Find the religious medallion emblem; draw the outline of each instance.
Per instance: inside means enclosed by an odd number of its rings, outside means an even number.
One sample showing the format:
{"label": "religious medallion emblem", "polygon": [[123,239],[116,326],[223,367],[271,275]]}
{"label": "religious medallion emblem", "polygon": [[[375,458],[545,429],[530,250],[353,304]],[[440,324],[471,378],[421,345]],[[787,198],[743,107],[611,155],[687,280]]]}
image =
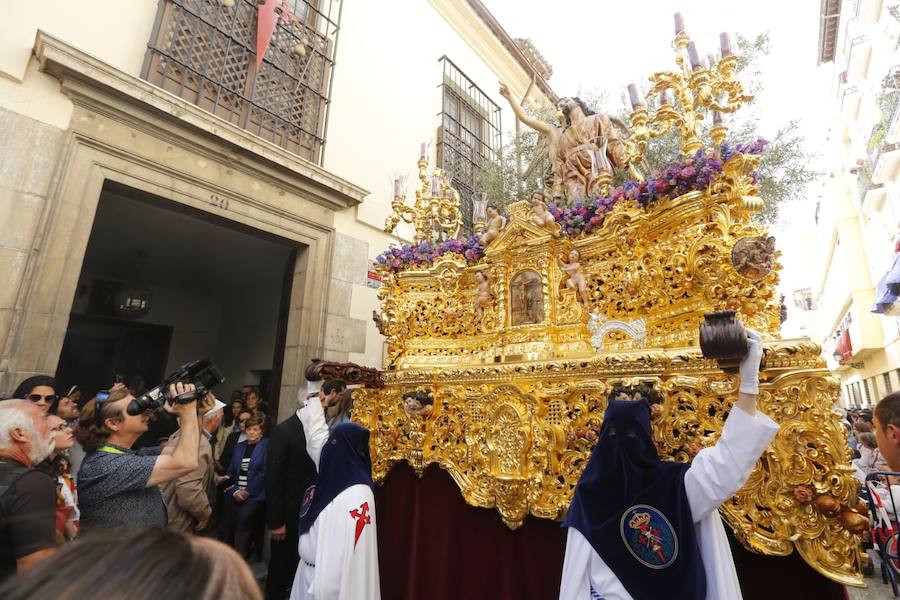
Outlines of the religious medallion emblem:
{"label": "religious medallion emblem", "polygon": [[666,517],[659,510],[647,505],[635,505],[624,512],[620,522],[620,533],[626,546],[635,559],[645,566],[654,569],[663,569],[671,565],[676,559],[678,552],[678,541],[672,526]]}
{"label": "religious medallion emblem", "polygon": [[304,517],[308,512],[314,499],[316,486],[314,484],[307,488],[304,494],[299,514],[300,518]]}

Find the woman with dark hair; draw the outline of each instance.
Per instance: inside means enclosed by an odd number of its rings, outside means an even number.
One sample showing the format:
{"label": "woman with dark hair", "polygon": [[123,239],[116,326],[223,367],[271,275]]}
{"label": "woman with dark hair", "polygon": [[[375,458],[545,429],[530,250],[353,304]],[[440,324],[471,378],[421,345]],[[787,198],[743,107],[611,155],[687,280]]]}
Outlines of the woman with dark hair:
{"label": "woman with dark hair", "polygon": [[256,416],[266,417],[267,405],[264,401],[259,387],[253,386],[246,396],[245,403],[246,408],[252,412]]}
{"label": "woman with dark hair", "polygon": [[229,484],[225,491],[226,502],[222,540],[231,545],[246,559],[249,555],[251,541],[258,539],[264,524],[264,512],[266,497],[265,486],[268,440],[264,438],[265,428],[265,420],[258,416],[253,416],[244,423],[246,440],[238,443],[235,447],[227,473]]}
{"label": "woman with dark hair", "polygon": [[[49,414],[58,416],[65,420],[71,427],[73,431],[77,425],[78,418],[80,414],[80,409],[78,403],[81,393],[77,385],[71,387],[66,395],[59,396],[55,402],[49,407]],[[85,456],[84,448],[75,440],[68,452],[68,456],[70,467],[70,475],[74,477],[76,475]]]}
{"label": "woman with dark hair", "polygon": [[47,375],[37,375],[28,378],[21,382],[14,391],[12,398],[22,399],[30,401],[39,406],[45,413],[49,411],[50,407],[58,401],[59,395],[57,383],[55,379]]}
{"label": "woman with dark hair", "polygon": [[50,559],[6,582],[0,589],[0,598],[7,600],[58,599],[77,599],[82,600],[124,598],[135,600],[260,600],[262,596],[249,568],[234,551],[217,541],[162,529],[117,531],[100,535],[89,535],[67,546]]}
{"label": "woman with dark hair", "polygon": [[72,540],[77,536],[80,516],[77,504],[74,484],[69,473],[70,463],[66,453],[71,448],[75,442],[72,426],[58,415],[48,415],[54,445],[54,449],[47,461],[39,467],[51,477],[56,484],[56,494],[57,502],[56,525],[58,544],[65,540]]}

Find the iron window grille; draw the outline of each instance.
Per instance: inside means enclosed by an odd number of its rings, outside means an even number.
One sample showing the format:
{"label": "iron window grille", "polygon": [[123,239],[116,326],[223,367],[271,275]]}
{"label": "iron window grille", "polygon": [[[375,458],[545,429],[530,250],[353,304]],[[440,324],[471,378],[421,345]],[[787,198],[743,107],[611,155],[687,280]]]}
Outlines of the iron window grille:
{"label": "iron window grille", "polygon": [[439,61],[442,65],[442,108],[437,138],[437,164],[449,177],[452,185],[460,194],[460,207],[465,231],[470,232],[472,227],[473,198],[475,193],[483,191],[481,175],[487,163],[499,161],[502,144],[500,108],[447,57],[443,56]]}
{"label": "iron window grille", "polygon": [[262,61],[257,68],[257,27],[259,2],[255,0],[235,0],[233,6],[227,8],[217,0],[160,0],[142,71],[144,79],[220,117],[309,161],[321,163],[327,128],[327,115],[340,17],[340,0],[283,0],[280,5],[292,11],[293,19],[279,18]]}
{"label": "iron window grille", "polygon": [[883,375],[884,385],[886,394],[891,394],[893,391],[892,384],[890,376],[890,372],[884,372]]}

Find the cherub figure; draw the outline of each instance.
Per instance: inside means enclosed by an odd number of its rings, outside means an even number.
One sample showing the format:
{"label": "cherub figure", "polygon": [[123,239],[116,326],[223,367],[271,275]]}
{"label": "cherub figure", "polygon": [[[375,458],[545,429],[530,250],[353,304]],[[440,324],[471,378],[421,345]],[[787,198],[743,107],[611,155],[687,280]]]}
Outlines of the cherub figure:
{"label": "cherub figure", "polygon": [[536,225],[552,232],[555,237],[558,233],[559,229],[554,217],[547,208],[545,201],[544,196],[541,192],[534,192],[531,197],[532,210],[531,215],[531,222]]}
{"label": "cherub figure", "polygon": [[482,270],[478,270],[475,275],[477,284],[475,292],[475,298],[474,302],[476,314],[476,324],[482,321],[484,314],[484,308],[490,306],[493,298],[490,289],[490,282],[488,277]]}
{"label": "cherub figure", "polygon": [[506,226],[507,222],[506,218],[502,216],[496,206],[489,205],[486,211],[488,219],[486,231],[482,235],[480,239],[481,245],[485,247],[498,237],[502,229]]}
{"label": "cherub figure", "polygon": [[558,257],[559,268],[568,275],[565,285],[567,289],[571,289],[576,291],[580,300],[585,306],[589,306],[589,300],[587,292],[587,286],[580,262],[580,255],[577,249],[572,249],[569,254],[569,262],[565,263]]}

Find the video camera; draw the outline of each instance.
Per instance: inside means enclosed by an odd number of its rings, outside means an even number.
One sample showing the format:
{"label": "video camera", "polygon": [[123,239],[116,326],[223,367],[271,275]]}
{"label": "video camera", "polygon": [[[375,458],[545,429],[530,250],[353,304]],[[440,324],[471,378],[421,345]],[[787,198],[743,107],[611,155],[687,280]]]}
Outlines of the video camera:
{"label": "video camera", "polygon": [[[171,404],[187,403],[203,398],[208,391],[216,385],[224,381],[224,377],[209,358],[191,362],[184,365],[170,375],[156,387],[142,394],[130,402],[126,412],[132,416],[141,414],[149,410],[158,411],[162,409],[166,403]],[[168,386],[178,382],[187,383],[195,385],[195,390],[174,397],[169,394]]]}

